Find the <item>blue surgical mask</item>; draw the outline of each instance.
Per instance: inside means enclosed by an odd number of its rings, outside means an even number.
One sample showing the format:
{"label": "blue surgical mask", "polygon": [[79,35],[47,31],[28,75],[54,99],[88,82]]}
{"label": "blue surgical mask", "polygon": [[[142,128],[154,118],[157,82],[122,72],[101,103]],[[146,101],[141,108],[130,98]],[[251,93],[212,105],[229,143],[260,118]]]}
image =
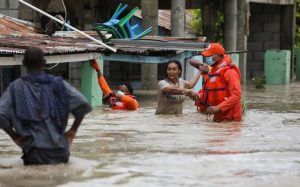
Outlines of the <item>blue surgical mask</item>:
{"label": "blue surgical mask", "polygon": [[206,57],[206,63],[211,66],[216,62],[211,58],[213,57]]}

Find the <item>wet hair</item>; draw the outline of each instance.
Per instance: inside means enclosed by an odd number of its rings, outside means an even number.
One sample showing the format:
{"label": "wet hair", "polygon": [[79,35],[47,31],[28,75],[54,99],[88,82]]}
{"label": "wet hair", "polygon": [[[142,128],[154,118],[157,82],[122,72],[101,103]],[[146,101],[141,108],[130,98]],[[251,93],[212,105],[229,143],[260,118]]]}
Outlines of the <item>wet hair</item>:
{"label": "wet hair", "polygon": [[124,83],[124,84],[127,88],[131,95],[132,93],[133,95],[134,90],[130,83]]}
{"label": "wet hair", "polygon": [[181,63],[177,60],[170,60],[172,61],[168,61],[166,65],[165,72],[167,77],[168,77],[167,70],[168,69],[168,65],[171,63],[175,63],[180,71],[178,78],[180,78],[182,73],[182,67]]}
{"label": "wet hair", "polygon": [[30,68],[38,66],[44,64],[46,62],[44,58],[44,54],[42,50],[40,48],[36,47],[30,47],[28,48],[27,48],[24,55],[23,64],[25,66],[28,68]]}

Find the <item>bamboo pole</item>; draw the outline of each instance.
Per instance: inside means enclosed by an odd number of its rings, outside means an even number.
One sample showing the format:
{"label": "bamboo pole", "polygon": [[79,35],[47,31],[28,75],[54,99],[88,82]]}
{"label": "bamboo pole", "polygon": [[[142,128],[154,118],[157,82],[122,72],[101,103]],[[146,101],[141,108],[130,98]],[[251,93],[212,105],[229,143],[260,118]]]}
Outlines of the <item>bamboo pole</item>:
{"label": "bamboo pole", "polygon": [[109,46],[105,44],[91,36],[90,36],[83,32],[68,24],[58,19],[43,11],[26,2],[25,2],[22,0],[18,0],[18,1],[26,6],[27,6],[32,9],[50,18],[63,25],[65,25],[65,26],[70,28],[71,30],[75,31],[84,36],[101,45],[105,47],[114,52],[116,52],[116,49]]}

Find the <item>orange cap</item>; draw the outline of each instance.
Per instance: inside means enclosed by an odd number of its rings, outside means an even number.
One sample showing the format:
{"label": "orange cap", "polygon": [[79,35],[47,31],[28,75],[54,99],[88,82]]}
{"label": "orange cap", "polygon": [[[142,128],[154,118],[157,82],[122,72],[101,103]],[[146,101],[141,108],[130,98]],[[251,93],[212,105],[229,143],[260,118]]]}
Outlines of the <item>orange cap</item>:
{"label": "orange cap", "polygon": [[214,55],[221,55],[219,54],[223,55],[225,53],[225,49],[218,43],[211,43],[207,49],[206,47],[206,50],[201,53],[204,57],[208,57]]}

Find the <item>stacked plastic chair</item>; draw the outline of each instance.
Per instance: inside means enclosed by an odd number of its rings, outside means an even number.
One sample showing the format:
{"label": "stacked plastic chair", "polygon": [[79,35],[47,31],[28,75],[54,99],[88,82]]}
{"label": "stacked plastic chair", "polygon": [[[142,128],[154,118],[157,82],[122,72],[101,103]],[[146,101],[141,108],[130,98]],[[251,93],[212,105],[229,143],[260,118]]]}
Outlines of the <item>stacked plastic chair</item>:
{"label": "stacked plastic chair", "polygon": [[[126,3],[125,5],[119,4],[119,5],[110,20],[104,23],[95,23],[94,28],[97,32],[101,38],[103,42],[107,42],[111,41],[109,40],[114,38],[119,39],[138,39],[152,32],[152,27],[150,27],[144,31],[140,33],[136,33],[135,31],[139,26],[136,24],[132,26],[130,23],[130,20],[132,17],[139,9],[140,8],[136,7],[132,10],[124,17],[120,19],[117,18],[124,12],[128,5]],[[107,33],[111,35],[111,37],[107,38],[106,37],[101,31],[105,31]]]}

